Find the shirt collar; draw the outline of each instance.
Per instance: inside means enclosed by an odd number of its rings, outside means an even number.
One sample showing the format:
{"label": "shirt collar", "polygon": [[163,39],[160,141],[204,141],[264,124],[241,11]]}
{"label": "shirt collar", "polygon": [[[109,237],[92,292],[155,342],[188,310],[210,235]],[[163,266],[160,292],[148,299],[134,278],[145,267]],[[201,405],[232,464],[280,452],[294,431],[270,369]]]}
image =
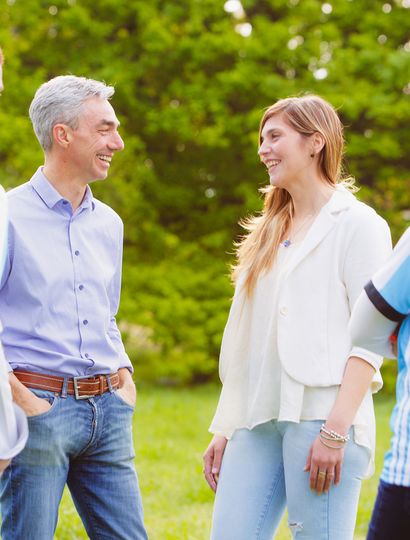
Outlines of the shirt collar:
{"label": "shirt collar", "polygon": [[64,199],[61,195],[51,184],[47,179],[43,172],[41,166],[36,172],[31,179],[29,183],[37,193],[43,201],[51,210],[56,204]]}
{"label": "shirt collar", "polygon": [[95,204],[93,200],[93,196],[91,188],[87,184],[85,194],[81,204],[79,208],[84,209],[92,209],[90,210],[94,212]]}
{"label": "shirt collar", "polygon": [[[43,173],[43,169],[41,166],[32,177],[29,183],[47,206],[51,209],[55,207],[58,203],[62,203],[67,200],[56,190]],[[87,184],[85,195],[79,208],[84,209],[91,208],[89,209],[94,210],[95,206],[91,189]]]}

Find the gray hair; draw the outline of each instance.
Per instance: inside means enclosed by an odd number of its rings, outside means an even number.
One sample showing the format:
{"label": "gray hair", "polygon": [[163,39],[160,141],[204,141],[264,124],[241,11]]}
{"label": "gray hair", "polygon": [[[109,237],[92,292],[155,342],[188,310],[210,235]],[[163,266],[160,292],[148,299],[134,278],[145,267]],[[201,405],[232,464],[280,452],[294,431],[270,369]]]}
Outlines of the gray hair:
{"label": "gray hair", "polygon": [[53,142],[52,129],[56,124],[61,123],[68,125],[73,129],[77,129],[78,125],[78,119],[83,105],[86,100],[92,97],[99,97],[107,100],[111,98],[115,91],[112,86],[108,86],[104,83],[91,79],[69,75],[56,77],[41,85],[37,91],[31,104],[29,110],[30,118],[36,135],[45,153],[52,148]]}

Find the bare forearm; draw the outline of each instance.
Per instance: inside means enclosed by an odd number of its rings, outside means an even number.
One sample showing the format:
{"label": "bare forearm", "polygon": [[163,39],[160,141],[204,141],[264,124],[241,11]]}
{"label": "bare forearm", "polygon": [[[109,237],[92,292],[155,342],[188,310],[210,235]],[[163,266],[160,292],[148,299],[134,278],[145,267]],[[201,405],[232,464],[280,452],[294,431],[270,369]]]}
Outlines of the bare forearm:
{"label": "bare forearm", "polygon": [[362,359],[357,357],[350,357],[348,361],[340,389],[335,403],[325,424],[335,431],[344,434],[348,431],[353,421],[357,411],[371,383],[375,370],[369,363]]}

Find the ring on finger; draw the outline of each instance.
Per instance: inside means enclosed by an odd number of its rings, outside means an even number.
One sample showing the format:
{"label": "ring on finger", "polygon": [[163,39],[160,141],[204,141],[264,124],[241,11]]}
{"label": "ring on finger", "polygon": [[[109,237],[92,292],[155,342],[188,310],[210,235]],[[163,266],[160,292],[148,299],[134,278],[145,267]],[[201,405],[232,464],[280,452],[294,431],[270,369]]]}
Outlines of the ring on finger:
{"label": "ring on finger", "polygon": [[326,471],[323,471],[319,470],[318,472],[318,476],[321,477],[326,477],[326,473],[327,475]]}

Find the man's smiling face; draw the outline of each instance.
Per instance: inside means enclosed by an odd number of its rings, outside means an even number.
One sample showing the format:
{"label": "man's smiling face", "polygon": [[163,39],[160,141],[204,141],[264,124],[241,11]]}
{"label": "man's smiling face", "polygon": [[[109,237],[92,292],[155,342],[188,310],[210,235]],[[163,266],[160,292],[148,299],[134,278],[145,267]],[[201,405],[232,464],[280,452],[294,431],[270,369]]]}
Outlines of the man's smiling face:
{"label": "man's smiling face", "polygon": [[72,168],[86,182],[106,178],[114,153],[123,149],[124,144],[118,132],[119,122],[109,101],[96,97],[88,99],[84,104],[79,115],[77,129],[71,131],[71,139],[65,155],[68,167]]}

